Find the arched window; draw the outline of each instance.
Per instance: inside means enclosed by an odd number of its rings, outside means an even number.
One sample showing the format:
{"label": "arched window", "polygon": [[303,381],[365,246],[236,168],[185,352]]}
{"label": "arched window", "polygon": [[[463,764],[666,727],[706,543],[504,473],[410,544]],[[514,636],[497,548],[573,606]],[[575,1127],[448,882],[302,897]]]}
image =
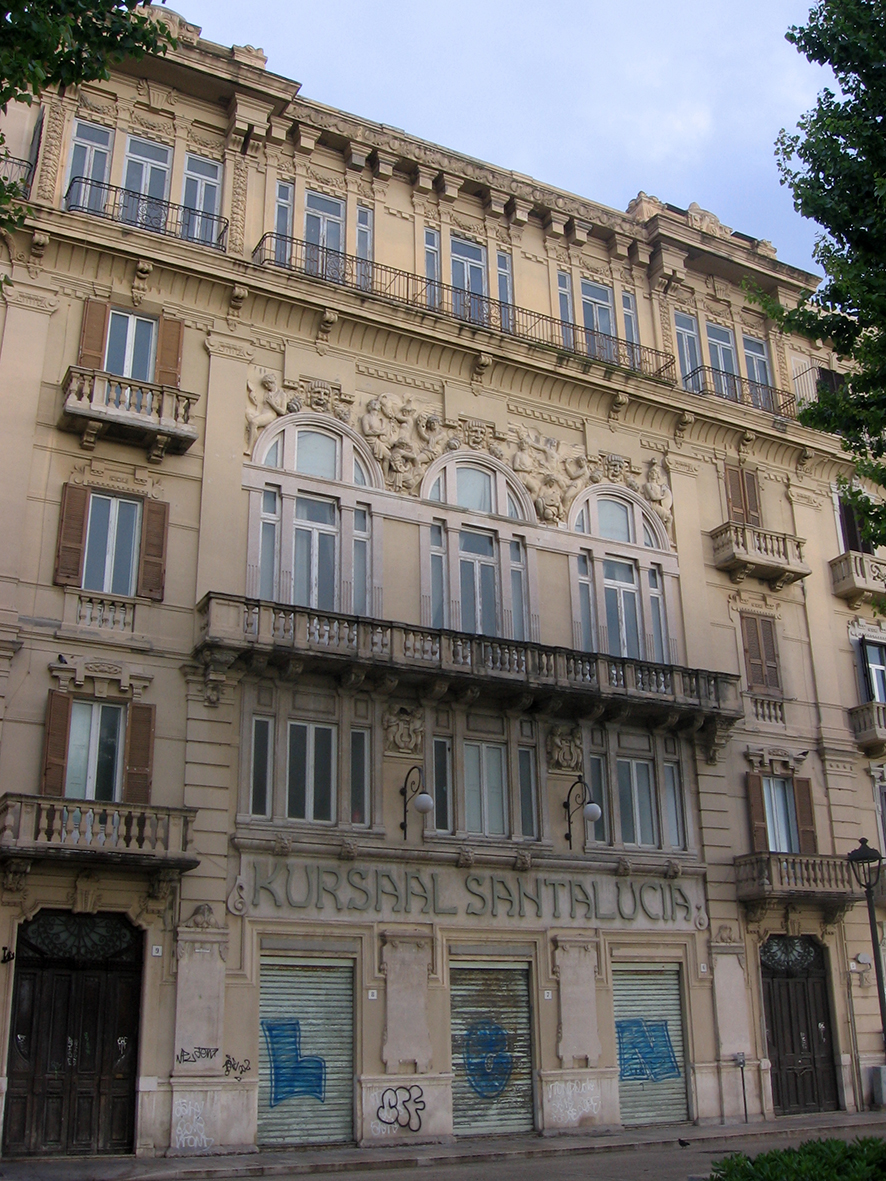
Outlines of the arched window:
{"label": "arched window", "polygon": [[502,516],[517,520],[534,521],[535,515],[525,490],[514,478],[511,472],[502,464],[473,457],[453,457],[434,464],[425,479],[424,497],[433,501],[450,504],[470,511]]}

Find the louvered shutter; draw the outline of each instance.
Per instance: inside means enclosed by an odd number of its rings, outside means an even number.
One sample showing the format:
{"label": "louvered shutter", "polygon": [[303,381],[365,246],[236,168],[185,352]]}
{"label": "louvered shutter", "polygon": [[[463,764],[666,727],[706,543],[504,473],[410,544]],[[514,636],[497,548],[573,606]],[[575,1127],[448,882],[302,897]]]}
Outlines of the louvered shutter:
{"label": "louvered shutter", "polygon": [[762,775],[749,773],[746,780],[749,813],[751,828],[751,840],[753,852],[760,853],[769,852],[769,845],[763,791]]}
{"label": "louvered shutter", "polygon": [[123,802],[135,804],[149,804],[152,775],[155,714],[155,706],[134,703],[129,707],[127,721],[123,791]]}
{"label": "louvered shutter", "polygon": [[41,789],[44,796],[63,797],[65,789],[67,754],[72,706],[72,698],[68,694],[53,690],[48,694],[45,736],[43,772]]}
{"label": "louvered shutter", "polygon": [[142,518],[142,531],[137,586],[137,596],[159,601],[163,599],[165,580],[169,503],[149,500],[144,502]]}
{"label": "louvered shutter", "polygon": [[178,387],[180,383],[180,377],[184,322],[162,316],[159,322],[158,340],[155,371],[155,381],[159,384]]}
{"label": "louvered shutter", "polygon": [[759,624],[761,639],[762,654],[764,665],[764,683],[767,688],[780,688],[780,681],[774,619],[760,617]]}
{"label": "louvered shutter", "polygon": [[749,615],[741,615],[741,626],[748,683],[750,688],[760,688],[766,686],[765,672],[757,618]]}
{"label": "louvered shutter", "polygon": [[739,468],[728,466],[725,469],[725,474],[728,504],[729,520],[738,523],[747,523],[744,502],[742,473]]}
{"label": "louvered shutter", "polygon": [[807,778],[797,778],[793,782],[795,804],[800,854],[810,856],[817,854],[817,840],[815,827],[811,788],[811,780]]}
{"label": "louvered shutter", "polygon": [[759,486],[756,473],[745,470],[740,473],[743,477],[745,497],[745,508],[746,520],[749,525],[756,527],[761,526],[761,520],[759,490]]}
{"label": "louvered shutter", "polygon": [[78,364],[83,368],[102,370],[104,367],[107,327],[110,309],[108,302],[93,300],[86,300],[82,322]]}
{"label": "louvered shutter", "polygon": [[54,581],[58,585],[80,586],[82,581],[90,490],[80,485],[67,483],[62,490]]}

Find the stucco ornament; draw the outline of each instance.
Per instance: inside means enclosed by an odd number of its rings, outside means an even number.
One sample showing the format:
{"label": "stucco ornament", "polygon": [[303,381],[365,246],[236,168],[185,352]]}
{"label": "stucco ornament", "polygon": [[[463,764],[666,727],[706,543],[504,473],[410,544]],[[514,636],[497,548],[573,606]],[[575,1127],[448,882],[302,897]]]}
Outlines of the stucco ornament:
{"label": "stucco ornament", "polygon": [[651,509],[662,521],[666,528],[670,528],[673,518],[673,495],[666,481],[662,464],[656,457],[649,461],[647,479],[641,490]]}
{"label": "stucco ornament", "polygon": [[260,430],[274,422],[278,417],[287,413],[287,393],[278,388],[277,379],[273,373],[264,373],[256,383],[247,380],[247,394],[250,405],[246,412],[246,444],[244,450],[246,454],[251,453]]}
{"label": "stucco ornament", "polygon": [[385,748],[387,752],[420,755],[423,749],[424,725],[423,712],[421,708],[410,710],[404,706],[400,706],[386,712],[383,718],[383,725],[385,737]]}
{"label": "stucco ornament", "polygon": [[551,727],[548,734],[546,743],[548,759],[548,765],[551,770],[562,770],[580,773],[583,761],[582,746],[582,736],[580,727],[558,724]]}
{"label": "stucco ornament", "polygon": [[511,463],[514,473],[530,494],[538,517],[543,523],[556,524],[565,521],[570,507],[576,497],[591,481],[591,474],[586,456],[576,449],[566,454],[561,454],[561,443],[557,440],[535,436],[525,427],[518,426]]}
{"label": "stucco ornament", "polygon": [[412,492],[417,490],[429,465],[442,454],[447,447],[458,447],[458,441],[452,432],[444,427],[439,415],[414,405],[411,398],[386,393],[370,399],[359,421],[360,429],[381,467],[387,486],[398,492]]}

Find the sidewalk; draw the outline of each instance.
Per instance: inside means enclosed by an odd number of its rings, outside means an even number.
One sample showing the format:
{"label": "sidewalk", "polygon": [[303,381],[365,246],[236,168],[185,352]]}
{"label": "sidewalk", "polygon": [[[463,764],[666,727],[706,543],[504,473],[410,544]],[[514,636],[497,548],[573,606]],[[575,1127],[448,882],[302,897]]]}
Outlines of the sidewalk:
{"label": "sidewalk", "polygon": [[774,1145],[783,1146],[810,1138],[872,1136],[886,1137],[886,1112],[840,1113],[782,1118],[775,1121],[727,1126],[672,1125],[596,1135],[482,1137],[447,1145],[429,1144],[381,1148],[338,1148],[289,1150],[227,1156],[159,1158],[69,1158],[56,1160],[0,1161],[1,1181],[163,1181],[273,1177],[289,1177],[364,1171],[387,1171],[420,1167],[553,1160],[595,1154],[620,1154],[676,1148],[679,1138],[690,1142],[690,1147],[724,1155],[742,1150],[752,1155]]}

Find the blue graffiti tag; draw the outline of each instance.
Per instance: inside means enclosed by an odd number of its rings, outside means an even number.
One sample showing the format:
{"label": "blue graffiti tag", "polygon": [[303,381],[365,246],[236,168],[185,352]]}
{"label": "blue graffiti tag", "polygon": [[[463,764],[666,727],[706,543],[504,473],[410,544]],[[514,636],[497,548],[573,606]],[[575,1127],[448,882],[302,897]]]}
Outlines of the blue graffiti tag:
{"label": "blue graffiti tag", "polygon": [[492,1099],[499,1095],[507,1086],[513,1066],[513,1057],[508,1051],[508,1034],[504,1028],[490,1021],[483,1021],[470,1026],[464,1033],[464,1063],[468,1082],[476,1093],[482,1098]]}
{"label": "blue graffiti tag", "polygon": [[285,1100],[295,1096],[309,1096],[318,1099],[321,1103],[325,1101],[326,1064],[321,1056],[302,1056],[300,1050],[301,1031],[299,1021],[290,1019],[268,1020],[262,1018],[261,1023],[269,1056],[271,1079],[270,1107],[274,1107]]}
{"label": "blue graffiti tag", "polygon": [[677,1063],[666,1020],[627,1019],[616,1021],[620,1079],[659,1082],[666,1079],[679,1078],[681,1073]]}

